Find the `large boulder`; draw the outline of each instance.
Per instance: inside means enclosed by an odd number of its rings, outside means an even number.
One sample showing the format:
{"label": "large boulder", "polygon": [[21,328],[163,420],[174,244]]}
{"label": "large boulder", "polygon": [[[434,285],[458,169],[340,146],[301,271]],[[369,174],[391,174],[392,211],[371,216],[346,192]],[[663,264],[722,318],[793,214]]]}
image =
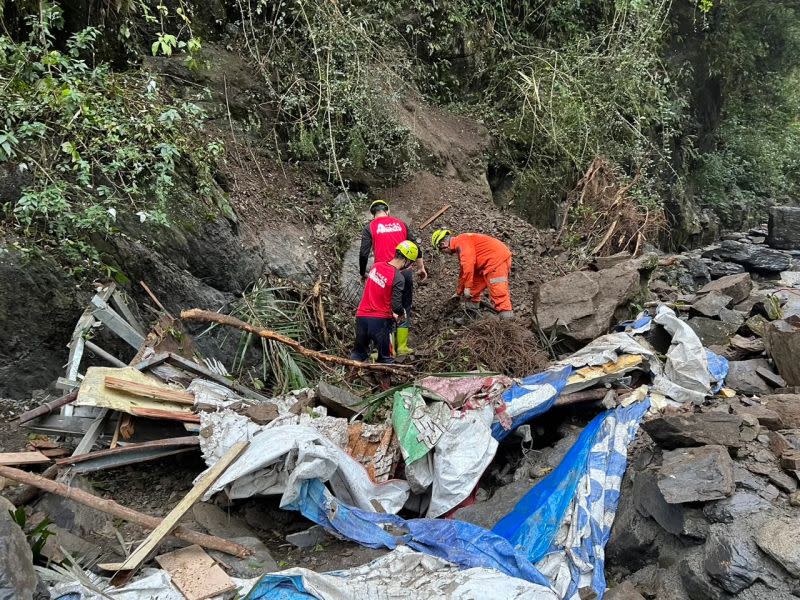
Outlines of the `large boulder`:
{"label": "large boulder", "polygon": [[709,268],[709,273],[712,280],[715,280],[727,276],[743,273],[745,272],[745,268],[741,265],[729,262],[720,262],[714,261]]}
{"label": "large boulder", "polygon": [[756,542],[761,549],[785,568],[793,577],[800,578],[800,518],[796,517],[792,519],[774,519],[767,522],[762,526],[756,538]]}
{"label": "large boulder", "polygon": [[778,371],[789,386],[800,386],[800,318],[793,316],[789,318],[771,322],[765,325],[764,330],[765,345],[768,353],[775,363]]}
{"label": "large boulder", "polygon": [[713,291],[697,299],[692,306],[692,311],[702,316],[711,318],[720,316],[722,310],[730,308],[733,303],[733,299],[729,296],[723,294],[719,292]]}
{"label": "large boulder", "polygon": [[760,245],[729,240],[723,240],[718,247],[709,249],[702,254],[703,257],[721,261],[737,263],[752,271],[767,273],[775,273],[791,269],[792,257],[787,253]]}
{"label": "large boulder", "polygon": [[746,423],[741,416],[717,412],[708,413],[671,415],[661,416],[642,423],[642,427],[659,446],[666,449],[671,449],[712,444],[730,447],[740,447],[747,441],[752,441],[756,435],[755,428]]}
{"label": "large boulder", "polygon": [[761,395],[770,394],[773,389],[756,371],[760,368],[770,370],[769,362],[765,359],[761,358],[739,361],[729,361],[729,368],[728,373],[725,379],[725,385],[740,393],[750,395]]}
{"label": "large boulder", "polygon": [[597,272],[577,271],[543,284],[539,290],[536,305],[536,312],[540,327],[546,332],[556,331],[561,335],[578,342],[590,341],[606,333],[610,327],[627,317],[629,313],[629,303],[642,292],[643,275],[648,269],[649,260],[636,259]]}
{"label": "large boulder", "polygon": [[800,250],[800,207],[774,206],[769,210],[769,230],[767,243],[774,248],[789,250]]}
{"label": "large boulder", "polygon": [[752,290],[753,286],[751,278],[748,273],[740,273],[722,277],[711,282],[702,287],[697,294],[716,292],[731,297],[734,304],[738,304],[748,298]]}
{"label": "large boulder", "polygon": [[800,394],[776,394],[763,397],[761,402],[771,410],[777,413],[780,417],[784,427],[793,429],[800,428]]}
{"label": "large boulder", "polygon": [[692,502],[702,502],[721,499],[731,495],[734,490],[733,463],[725,446],[715,445],[693,448],[685,448],[664,452],[662,465],[659,473],[658,486],[666,502],[673,504]]}
{"label": "large boulder", "polygon": [[14,505],[4,498],[0,496],[0,598],[24,600],[31,600],[37,586],[37,577],[33,567],[33,559],[31,549],[24,533],[17,524],[13,521],[9,512],[14,510]]}
{"label": "large boulder", "polygon": [[721,346],[725,346],[729,344],[730,340],[736,333],[739,327],[736,323],[728,323],[720,320],[699,316],[689,319],[688,324],[697,335],[702,343],[706,346],[716,345]]}

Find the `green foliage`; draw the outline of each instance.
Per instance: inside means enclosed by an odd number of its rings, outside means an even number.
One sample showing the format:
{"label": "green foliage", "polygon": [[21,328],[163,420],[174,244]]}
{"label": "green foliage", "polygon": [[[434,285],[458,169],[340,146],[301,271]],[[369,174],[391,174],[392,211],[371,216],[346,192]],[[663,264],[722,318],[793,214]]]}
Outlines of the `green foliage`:
{"label": "green foliage", "polygon": [[112,73],[108,64],[93,60],[93,47],[101,32],[92,26],[70,36],[61,50],[55,40],[62,23],[62,12],[59,6],[44,4],[42,14],[28,18],[30,34],[26,41],[16,42],[6,35],[0,36],[0,101],[5,109],[0,134],[0,160],[26,176],[28,183],[18,199],[4,206],[6,222],[35,242],[48,245],[77,267],[97,266],[99,257],[92,240],[118,232],[117,222],[151,221],[164,226],[182,169],[196,177],[196,190],[202,198],[211,191],[211,168],[222,147],[199,137],[203,114],[197,106],[187,101],[174,102],[159,91],[158,83],[140,72]]}
{"label": "green foliage", "polygon": [[[41,552],[48,538],[55,533],[47,528],[53,523],[48,517],[44,517],[37,525],[26,532],[26,537],[30,545],[34,562],[38,562],[41,557]],[[26,530],[27,520],[27,515],[23,507],[19,507],[14,511],[8,511],[13,521],[24,531]]]}

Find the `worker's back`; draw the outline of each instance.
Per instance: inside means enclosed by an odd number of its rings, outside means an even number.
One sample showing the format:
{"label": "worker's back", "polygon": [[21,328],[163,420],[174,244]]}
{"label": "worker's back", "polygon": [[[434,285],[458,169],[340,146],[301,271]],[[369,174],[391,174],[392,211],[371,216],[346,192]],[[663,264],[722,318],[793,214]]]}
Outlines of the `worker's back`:
{"label": "worker's back", "polygon": [[453,237],[453,243],[457,249],[463,244],[469,244],[474,248],[475,260],[475,265],[478,270],[484,270],[488,267],[496,265],[504,262],[511,256],[511,252],[507,246],[499,240],[487,235],[476,233],[466,233]]}

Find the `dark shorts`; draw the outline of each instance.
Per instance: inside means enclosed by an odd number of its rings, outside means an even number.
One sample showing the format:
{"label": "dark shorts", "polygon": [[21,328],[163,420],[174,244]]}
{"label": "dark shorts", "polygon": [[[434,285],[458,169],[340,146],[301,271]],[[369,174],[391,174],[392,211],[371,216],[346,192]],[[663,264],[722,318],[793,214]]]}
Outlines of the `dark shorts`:
{"label": "dark shorts", "polygon": [[390,318],[366,317],[356,317],[356,332],[355,343],[351,358],[362,362],[368,360],[371,344],[375,344],[378,354],[377,362],[384,363],[395,362],[391,355],[390,337],[394,324],[394,319]]}

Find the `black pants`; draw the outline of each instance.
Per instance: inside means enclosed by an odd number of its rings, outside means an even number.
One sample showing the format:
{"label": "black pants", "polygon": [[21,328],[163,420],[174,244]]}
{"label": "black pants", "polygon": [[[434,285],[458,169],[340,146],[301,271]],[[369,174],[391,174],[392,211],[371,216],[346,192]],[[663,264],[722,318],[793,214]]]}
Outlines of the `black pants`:
{"label": "black pants", "polygon": [[403,292],[402,303],[405,313],[405,317],[403,321],[398,324],[398,327],[409,327],[412,313],[413,295],[413,268],[408,268],[401,271],[401,273],[405,280]]}
{"label": "black pants", "polygon": [[390,349],[390,336],[394,323],[394,319],[390,318],[366,317],[356,317],[356,332],[355,343],[351,358],[360,361],[368,360],[371,342],[375,344],[378,352],[378,363],[389,363],[394,362]]}

